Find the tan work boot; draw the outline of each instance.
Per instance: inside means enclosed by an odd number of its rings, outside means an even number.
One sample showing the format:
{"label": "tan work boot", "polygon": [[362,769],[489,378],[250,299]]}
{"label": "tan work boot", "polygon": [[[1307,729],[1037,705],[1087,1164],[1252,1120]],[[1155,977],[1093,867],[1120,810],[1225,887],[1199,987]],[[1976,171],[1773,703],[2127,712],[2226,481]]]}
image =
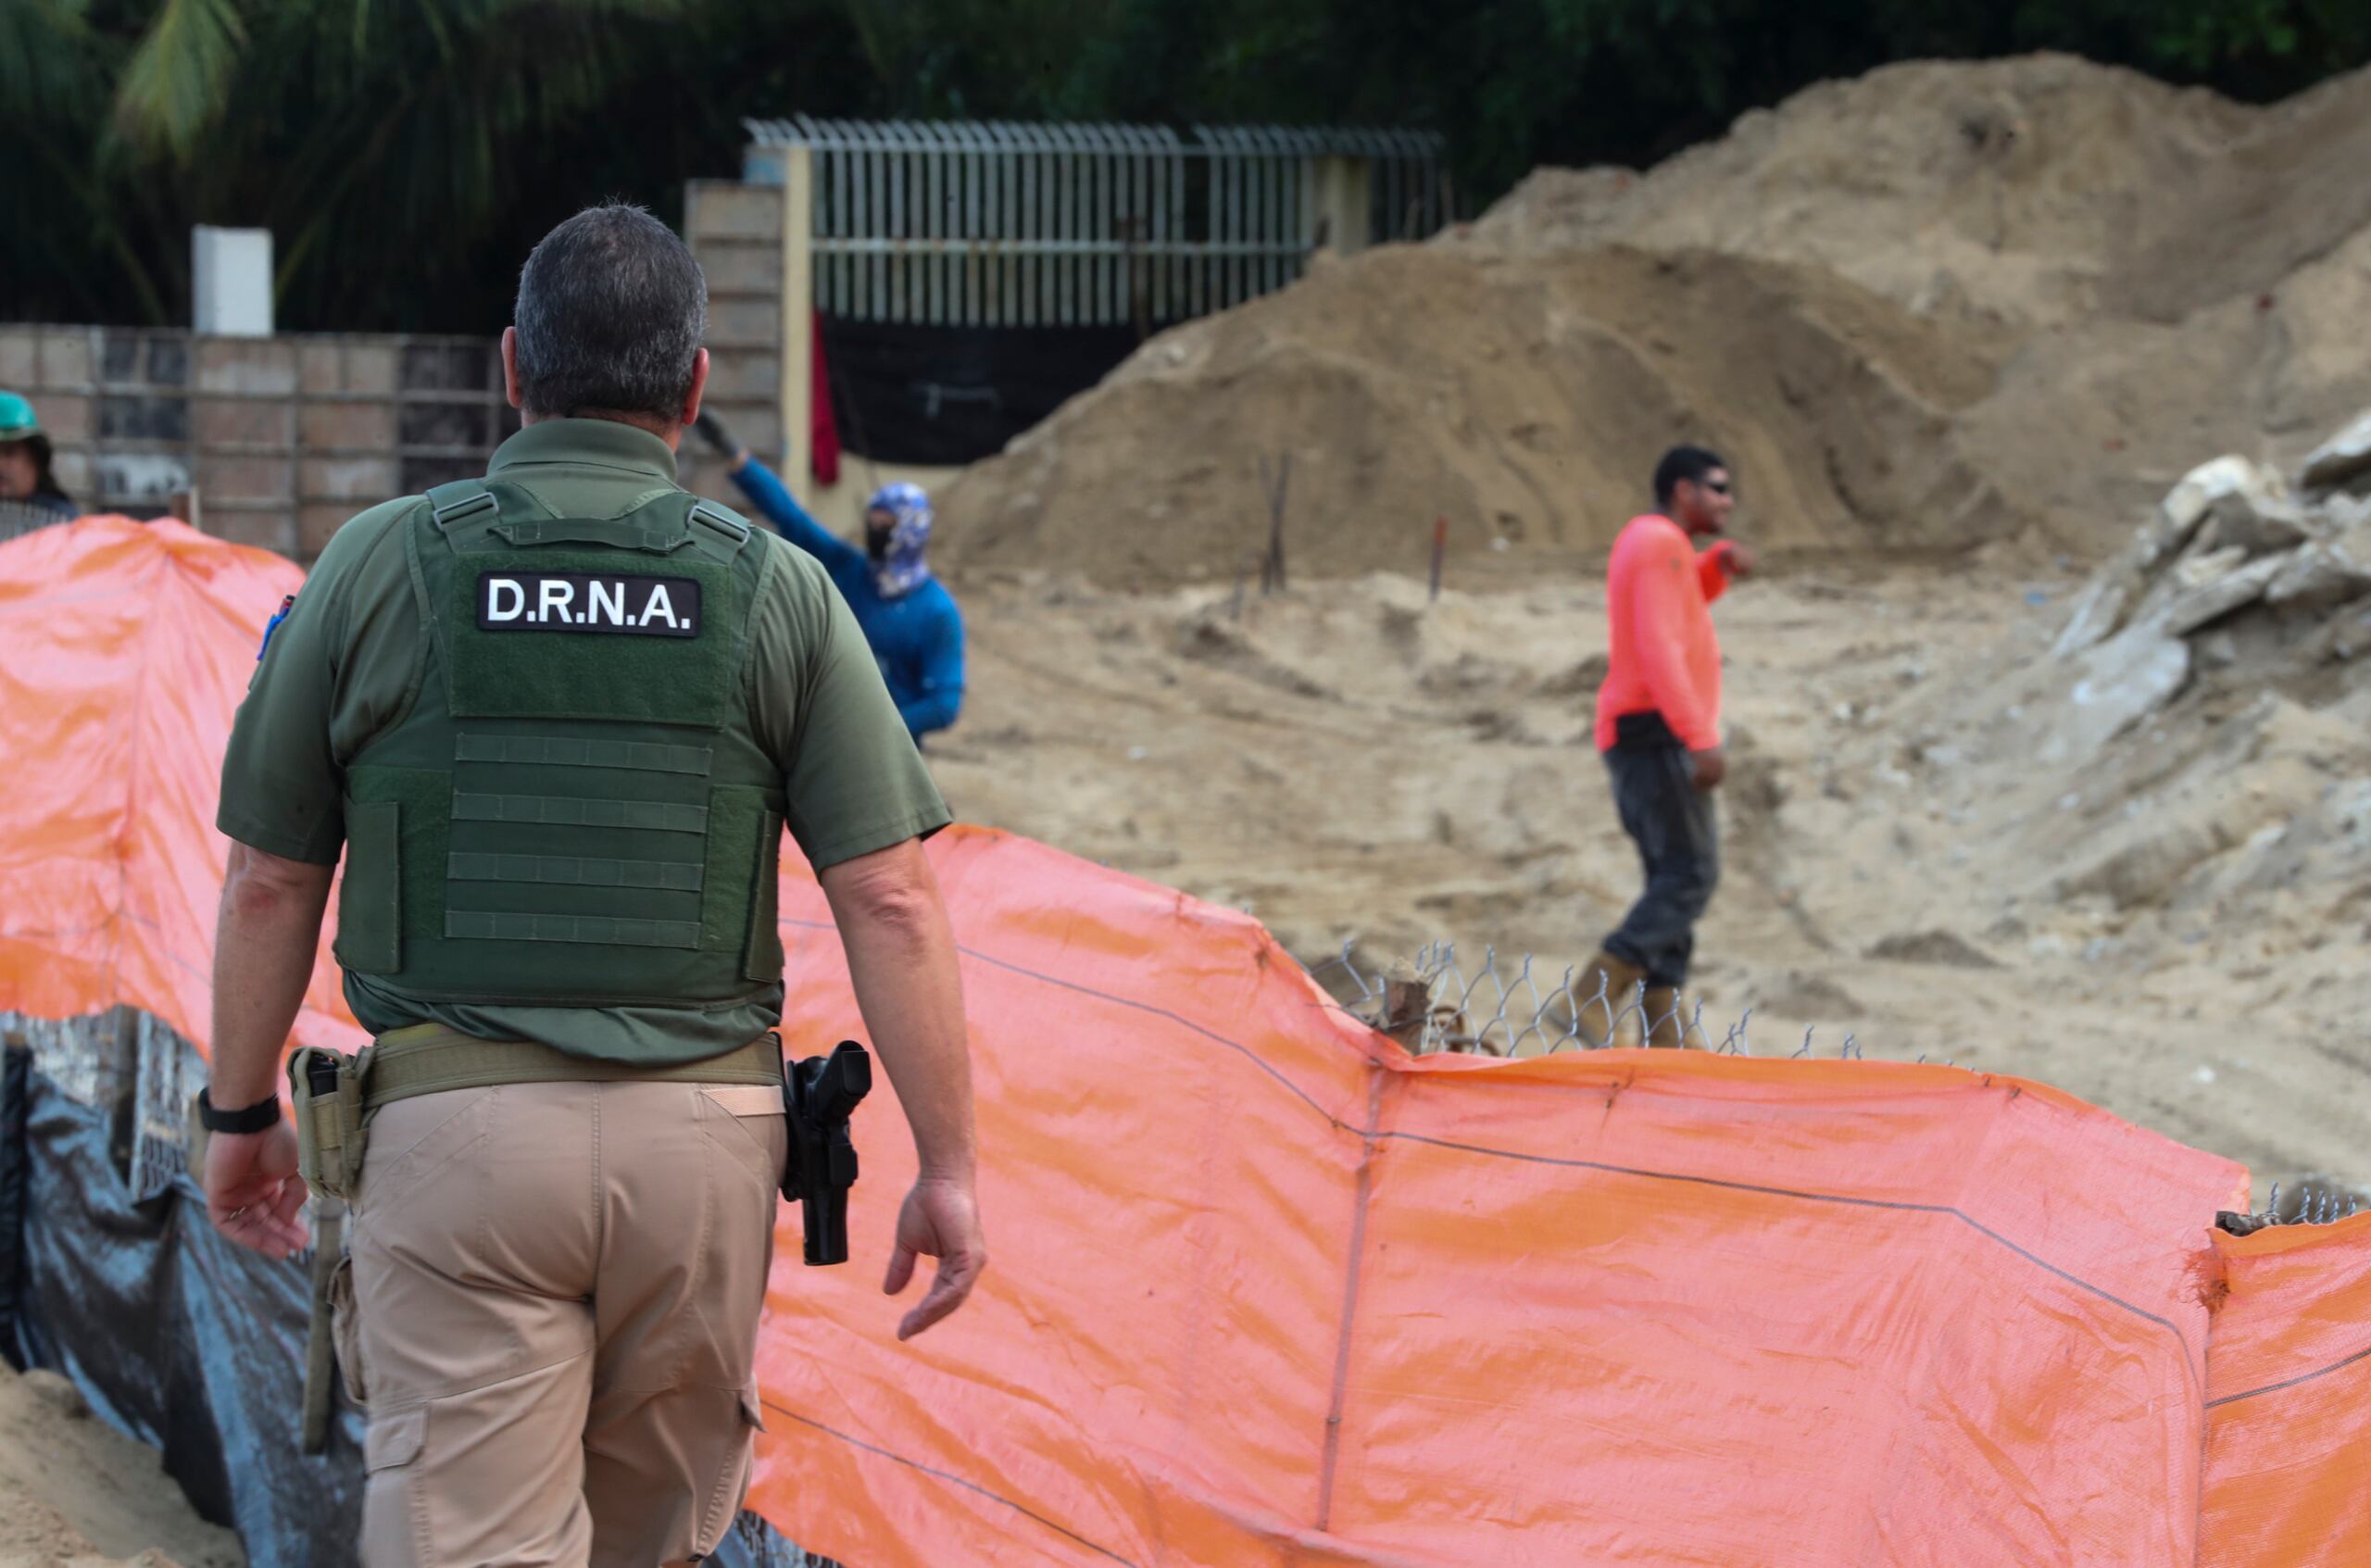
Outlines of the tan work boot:
{"label": "tan work boot", "polygon": [[1642,1004],[1647,1020],[1645,1044],[1649,1048],[1703,1049],[1711,1048],[1696,1019],[1698,1001],[1678,987],[1648,987]]}
{"label": "tan work boot", "polygon": [[1572,992],[1577,1037],[1592,1049],[1613,1046],[1637,1046],[1642,1030],[1635,1004],[1645,974],[1639,968],[1601,950],[1590,959],[1574,977]]}

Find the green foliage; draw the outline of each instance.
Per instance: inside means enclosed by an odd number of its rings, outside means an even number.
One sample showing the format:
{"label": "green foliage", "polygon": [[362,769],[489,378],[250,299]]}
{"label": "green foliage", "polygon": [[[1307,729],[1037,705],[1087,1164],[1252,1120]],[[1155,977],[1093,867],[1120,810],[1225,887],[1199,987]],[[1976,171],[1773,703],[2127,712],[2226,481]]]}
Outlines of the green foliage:
{"label": "green foliage", "polygon": [[188,167],[199,150],[201,137],[219,121],[227,93],[248,40],[245,20],[232,0],[165,0],[144,37],[133,46],[124,65],[115,100],[119,131],[148,159]]}
{"label": "green foliage", "polygon": [[6,317],[166,322],[185,319],[189,224],[269,225],[281,256],[281,318],[289,327],[487,332],[501,324],[524,250],[556,220],[591,200],[621,195],[677,217],[684,180],[736,171],[746,114],[1418,125],[1448,133],[1462,206],[1487,202],[1537,163],[1650,162],[1811,82],[1916,56],[1967,56],[2057,47],[2265,100],[2371,59],[2371,6],[2363,0],[2026,0],[1975,7],[1952,0],[0,0],[0,212]]}

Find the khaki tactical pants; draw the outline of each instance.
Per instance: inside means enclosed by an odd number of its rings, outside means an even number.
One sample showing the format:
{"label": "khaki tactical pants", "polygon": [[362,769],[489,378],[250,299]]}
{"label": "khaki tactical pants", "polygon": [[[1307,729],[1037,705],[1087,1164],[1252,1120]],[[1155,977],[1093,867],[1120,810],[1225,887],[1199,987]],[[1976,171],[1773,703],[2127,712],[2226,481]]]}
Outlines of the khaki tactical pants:
{"label": "khaki tactical pants", "polygon": [[338,1315],[340,1358],[369,1408],[361,1558],[364,1567],[649,1568],[709,1553],[734,1521],[747,1482],[754,1431],[762,1425],[752,1368],[787,1135],[778,1087],[634,1081],[521,1084],[428,1094],[383,1106],[372,1123]]}

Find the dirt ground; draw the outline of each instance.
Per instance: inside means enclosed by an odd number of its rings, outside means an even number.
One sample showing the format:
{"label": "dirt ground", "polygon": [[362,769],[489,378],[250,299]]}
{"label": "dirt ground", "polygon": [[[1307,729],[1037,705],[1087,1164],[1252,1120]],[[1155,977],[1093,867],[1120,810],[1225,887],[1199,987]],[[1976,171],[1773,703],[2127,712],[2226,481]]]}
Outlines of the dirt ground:
{"label": "dirt ground", "polygon": [[234,1535],[199,1521],[174,1482],[162,1472],[156,1450],[120,1434],[89,1412],[70,1386],[54,1374],[37,1372],[21,1377],[0,1362],[0,1568],[242,1568],[246,1560]]}
{"label": "dirt ground", "polygon": [[[1723,798],[1727,873],[1699,946],[1708,1019],[1754,1010],[1748,1036],[1757,1055],[1838,1047],[1849,1032],[1870,1057],[1943,1060],[2049,1081],[2168,1135],[2248,1161],[2263,1192],[2316,1173],[2365,1183],[2371,966],[2364,966],[2363,844],[2340,856],[2312,834],[2371,837],[2349,788],[2371,761],[2359,708],[2317,712],[2244,682],[2202,682],[2154,725],[2094,756],[2035,759],[2053,697],[2038,671],[2080,578],[1981,557],[1950,568],[1784,557],[1721,605],[1735,772]],[[1353,944],[1370,972],[1435,939],[1537,955],[1553,972],[1587,957],[1635,893],[1637,870],[1587,735],[1603,639],[1601,558],[1473,562],[1436,606],[1415,579],[1385,575],[1303,583],[1274,598],[1209,588],[1138,596],[1031,576],[967,584],[972,691],[963,725],[933,745],[932,765],[957,812],[1255,913],[1312,968]],[[2298,868],[2266,870],[2286,838]]]}
{"label": "dirt ground", "polygon": [[[2358,324],[2371,309],[2371,71],[2256,108],[2062,56],[1907,65],[1813,88],[1654,169],[1541,169],[1484,216],[1429,243],[1319,261],[1296,287],[1171,332],[940,496],[942,565],[965,598],[974,648],[969,712],[934,760],[958,811],[1256,912],[1312,965],[1354,942],[1371,970],[1436,938],[1577,963],[1620,915],[1637,873],[1587,736],[1602,640],[1603,557],[1663,445],[1706,440],[1741,479],[1740,533],[1773,550],[1773,570],[1721,608],[1736,768],[1725,794],[1727,875],[1700,943],[1710,1016],[1751,1013],[1756,1052],[1791,1053],[1810,1025],[1875,1055],[1938,1058],[2043,1078],[2176,1137],[2247,1160],[2265,1194],[2313,1174],[2371,1182],[2371,967],[2362,962],[2371,865],[2371,684],[2353,649],[2363,607],[2255,608],[2157,653],[2182,660],[2179,697],[2112,734],[2098,719],[2119,678],[2050,652],[2086,583],[2194,466],[2230,452],[2285,470],[2371,401]],[[1288,595],[1234,605],[1270,527],[1261,474],[1288,456]],[[1435,517],[1449,519],[1450,594],[1428,608],[1422,583]],[[2177,572],[2227,571],[2234,561],[2192,551]]]}

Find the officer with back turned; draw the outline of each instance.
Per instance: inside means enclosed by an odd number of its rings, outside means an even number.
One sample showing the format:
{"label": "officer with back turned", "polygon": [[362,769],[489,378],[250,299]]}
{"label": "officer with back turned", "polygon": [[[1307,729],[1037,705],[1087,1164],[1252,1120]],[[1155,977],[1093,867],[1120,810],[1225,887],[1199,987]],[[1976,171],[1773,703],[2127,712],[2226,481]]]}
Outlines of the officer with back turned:
{"label": "officer with back turned", "polygon": [[304,1244],[296,1135],[279,1117],[274,1072],[309,974],[334,864],[346,859],[335,947],[353,1012],[376,1039],[354,1092],[368,1123],[346,1135],[353,1234],[337,1327],[341,1358],[368,1398],[362,1561],[369,1568],[459,1561],[646,1568],[713,1551],[746,1488],[757,1409],[752,1363],[786,1148],[777,1024],[784,993],[775,905],[777,847],[785,826],[820,874],[866,1021],[917,1140],[922,1175],[902,1207],[885,1288],[902,1290],[920,1254],[939,1259],[935,1284],[897,1331],[909,1337],[957,1310],[986,1261],[974,1194],[971,1093],[955,950],[922,841],[949,820],[847,608],[809,557],[675,484],[674,451],[707,380],[705,280],[678,237],[637,207],[604,206],[559,224],[527,259],[502,358],[522,426],[477,479],[373,508],[340,529],[268,645],[228,747],[219,825],[233,841],[218,933],[205,1188],[224,1234],[278,1256]]}

